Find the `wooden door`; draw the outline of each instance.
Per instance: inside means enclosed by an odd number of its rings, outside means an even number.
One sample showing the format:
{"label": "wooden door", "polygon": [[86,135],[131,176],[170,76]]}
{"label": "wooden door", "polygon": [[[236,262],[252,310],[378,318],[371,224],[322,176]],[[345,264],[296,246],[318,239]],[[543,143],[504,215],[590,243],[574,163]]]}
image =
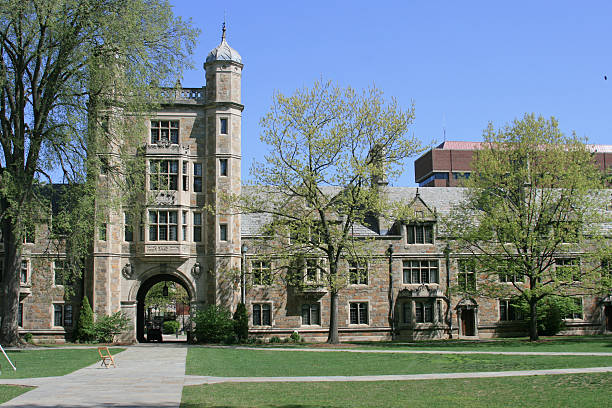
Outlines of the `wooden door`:
{"label": "wooden door", "polygon": [[606,326],[606,330],[608,331],[612,331],[612,305],[606,305],[604,311],[605,309]]}
{"label": "wooden door", "polygon": [[462,322],[462,334],[465,336],[475,336],[475,317],[474,310],[470,309],[464,309],[461,314],[462,319],[461,324]]}

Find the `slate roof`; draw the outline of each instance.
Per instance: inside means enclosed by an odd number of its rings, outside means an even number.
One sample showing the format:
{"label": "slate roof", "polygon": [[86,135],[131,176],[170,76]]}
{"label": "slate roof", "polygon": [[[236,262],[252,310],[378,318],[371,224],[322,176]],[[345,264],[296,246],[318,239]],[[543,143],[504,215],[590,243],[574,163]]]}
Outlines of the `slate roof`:
{"label": "slate roof", "polygon": [[[435,188],[411,187],[387,187],[387,194],[389,199],[393,202],[403,202],[408,203],[413,200],[418,190],[419,195],[433,211],[434,207],[439,213],[448,213],[453,205],[459,201],[463,196],[465,189],[456,187],[450,188],[439,187]],[[244,236],[257,236],[265,224],[271,221],[271,216],[266,214],[241,214],[241,234]],[[381,234],[372,226],[355,224],[353,232],[355,236],[377,236]],[[259,189],[266,195],[265,188],[254,186],[243,186],[243,192],[250,194],[256,193]],[[331,192],[338,188],[330,187],[326,187],[327,192]]]}
{"label": "slate roof", "polygon": [[[454,205],[460,202],[465,196],[467,188],[455,187],[387,187],[387,196],[390,201],[409,203],[414,199],[417,192],[422,200],[433,210],[435,209],[441,215],[448,214]],[[257,236],[262,227],[271,220],[271,216],[264,214],[241,214],[241,234],[244,236]],[[354,228],[354,236],[380,236],[379,232],[372,227],[358,224]],[[255,193],[259,190],[266,195],[265,188],[257,186],[243,186],[243,191],[250,193]],[[603,228],[607,236],[612,236],[612,223],[603,224]],[[338,188],[327,187],[328,192]],[[386,234],[386,229],[382,228],[382,234]],[[612,189],[609,191],[612,196]],[[612,200],[610,204],[612,207]]]}

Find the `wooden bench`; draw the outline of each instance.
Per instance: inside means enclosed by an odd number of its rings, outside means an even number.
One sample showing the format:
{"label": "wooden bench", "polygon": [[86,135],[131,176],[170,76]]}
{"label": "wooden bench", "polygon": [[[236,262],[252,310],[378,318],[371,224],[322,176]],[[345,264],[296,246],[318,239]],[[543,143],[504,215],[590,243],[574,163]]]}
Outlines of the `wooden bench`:
{"label": "wooden bench", "polygon": [[116,365],[114,361],[114,359],[108,347],[98,347],[98,352],[100,356],[101,360],[101,366],[103,366],[107,368],[111,366],[116,367]]}

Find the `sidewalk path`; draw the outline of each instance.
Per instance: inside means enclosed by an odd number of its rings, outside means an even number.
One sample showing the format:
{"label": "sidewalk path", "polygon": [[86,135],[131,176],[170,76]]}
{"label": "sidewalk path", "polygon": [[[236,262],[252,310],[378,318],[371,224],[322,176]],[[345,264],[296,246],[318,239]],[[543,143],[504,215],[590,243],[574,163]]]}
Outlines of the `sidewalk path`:
{"label": "sidewalk path", "polygon": [[82,407],[180,407],[185,373],[185,366],[187,347],[157,346],[159,347],[130,347],[114,357],[118,368],[101,368],[99,363],[60,377],[2,380],[3,384],[33,385],[39,387],[1,405],[1,407],[29,407],[42,408],[61,407],[65,408]]}
{"label": "sidewalk path", "polygon": [[607,373],[612,371],[612,367],[596,367],[592,368],[558,369],[511,371],[483,372],[445,373],[420,374],[410,375],[383,375],[361,376],[316,376],[294,377],[222,377],[196,376],[186,375],[184,386],[193,385],[225,383],[268,382],[348,382],[346,381],[356,382],[422,380],[449,379],[476,378],[505,377],[568,374]]}

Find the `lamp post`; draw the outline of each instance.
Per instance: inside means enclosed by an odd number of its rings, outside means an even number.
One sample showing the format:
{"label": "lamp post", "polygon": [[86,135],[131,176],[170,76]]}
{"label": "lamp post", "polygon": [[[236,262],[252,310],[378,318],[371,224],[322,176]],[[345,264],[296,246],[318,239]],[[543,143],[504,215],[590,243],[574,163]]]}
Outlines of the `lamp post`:
{"label": "lamp post", "polygon": [[446,311],[447,317],[447,322],[449,333],[449,338],[452,339],[452,319],[451,304],[450,281],[450,257],[451,249],[449,243],[447,242],[443,252],[445,256],[446,268],[446,293],[447,313]]}
{"label": "lamp post", "polygon": [[388,258],[388,263],[389,285],[388,297],[389,303],[389,316],[388,314],[389,325],[391,329],[391,338],[393,339],[395,332],[394,306],[393,274],[392,265],[392,259],[394,251],[393,248],[393,244],[389,244],[389,246],[386,251]]}
{"label": "lamp post", "polygon": [[248,246],[246,244],[242,244],[241,249],[241,256],[242,254],[241,261],[241,303],[245,305],[246,297],[246,276],[245,278],[246,270],[246,254],[248,250]]}

